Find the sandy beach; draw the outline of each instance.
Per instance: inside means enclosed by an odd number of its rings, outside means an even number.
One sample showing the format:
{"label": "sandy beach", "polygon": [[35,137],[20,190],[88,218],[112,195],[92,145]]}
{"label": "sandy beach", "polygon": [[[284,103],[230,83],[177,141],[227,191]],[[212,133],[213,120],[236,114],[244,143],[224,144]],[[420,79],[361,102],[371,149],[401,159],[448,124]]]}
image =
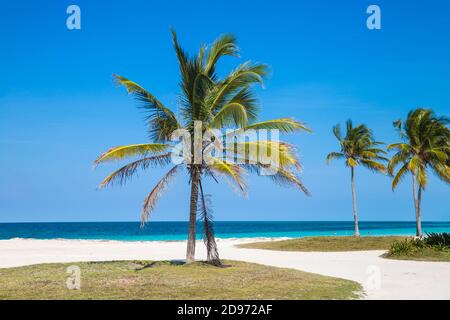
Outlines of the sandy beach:
{"label": "sandy beach", "polygon": [[[383,251],[331,252],[296,252],[274,251],[237,248],[236,244],[269,239],[253,238],[251,239],[218,239],[218,245],[222,258],[251,262],[278,267],[291,268],[309,272],[357,281],[363,285],[366,299],[450,299],[450,263],[439,262],[400,261],[381,258]],[[165,242],[161,241],[143,242],[131,242],[88,240],[52,240],[12,239],[0,241],[0,268],[16,267],[34,264],[59,262],[96,261],[127,260],[142,259],[149,260],[184,259],[186,243],[182,241]],[[205,259],[205,251],[203,243],[197,242],[197,259]]]}

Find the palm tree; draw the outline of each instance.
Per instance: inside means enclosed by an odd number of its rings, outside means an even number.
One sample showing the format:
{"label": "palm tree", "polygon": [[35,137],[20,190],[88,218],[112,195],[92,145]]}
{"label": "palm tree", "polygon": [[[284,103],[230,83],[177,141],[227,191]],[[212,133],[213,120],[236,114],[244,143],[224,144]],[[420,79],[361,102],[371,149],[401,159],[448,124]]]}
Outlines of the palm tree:
{"label": "palm tree", "polygon": [[[160,180],[145,199],[141,216],[142,224],[147,221],[158,199],[172,178],[184,167],[187,171],[191,188],[190,199],[189,230],[186,257],[186,263],[195,262],[195,247],[197,212],[204,225],[204,241],[207,247],[208,261],[215,264],[220,264],[214,234],[208,197],[204,193],[202,182],[205,178],[211,178],[217,182],[220,177],[228,179],[236,189],[245,194],[246,190],[244,175],[247,171],[259,174],[274,173],[266,176],[279,183],[295,186],[307,194],[309,193],[298,177],[301,167],[293,146],[287,143],[267,140],[249,141],[238,140],[249,130],[272,129],[285,133],[309,130],[305,125],[291,118],[282,118],[260,122],[256,122],[258,114],[258,104],[253,91],[254,85],[261,84],[269,69],[265,64],[255,64],[249,61],[242,63],[224,77],[220,78],[216,70],[217,64],[223,56],[239,56],[235,37],[228,34],[220,36],[211,46],[202,45],[196,55],[190,56],[179,46],[176,33],[172,31],[173,43],[179,66],[181,77],[180,84],[181,90],[179,112],[179,117],[148,91],[136,83],[121,76],[115,75],[115,80],[140,102],[147,114],[147,125],[151,143],[145,143],[114,147],[99,156],[95,163],[99,164],[108,161],[135,157],[139,158],[116,171],[104,179],[100,188],[117,182],[123,184],[140,169],[168,165],[174,154],[181,152],[173,143],[171,136],[176,130],[184,129],[193,138],[200,132],[203,136],[215,129],[229,129],[220,138],[239,138],[226,146],[222,156],[212,155],[211,146],[217,146],[218,140],[213,134],[210,140],[201,142],[200,148],[190,141],[186,143],[183,151],[188,150],[189,159],[198,157],[195,150],[200,150],[201,161],[187,161],[174,165]],[[268,163],[259,161],[259,157],[264,150],[278,154],[278,163]],[[255,147],[258,154],[251,152]]]}
{"label": "palm tree", "polygon": [[381,156],[387,153],[377,147],[383,143],[375,141],[372,131],[362,124],[354,127],[351,120],[347,120],[346,125],[346,134],[344,138],[342,135],[340,125],[338,124],[333,127],[333,132],[339,143],[341,148],[340,152],[332,152],[327,155],[327,161],[328,165],[333,159],[346,159],[345,163],[347,167],[350,167],[351,175],[351,184],[353,205],[354,221],[354,235],[359,238],[360,236],[358,221],[358,215],[356,201],[356,194],[354,178],[354,169],[360,164],[372,171],[385,173],[386,167],[379,161],[386,161],[389,160]]}
{"label": "palm tree", "polygon": [[[419,108],[409,112],[405,123],[400,120],[394,122],[394,126],[398,129],[401,139],[405,141],[401,143],[390,144],[387,148],[396,152],[389,162],[388,167],[388,171],[393,177],[392,186],[393,191],[406,174],[411,174],[412,180],[412,188],[416,219],[416,234],[419,238],[423,236],[421,224],[421,207],[422,193],[428,183],[427,169],[430,169],[443,181],[450,184],[450,131],[447,126],[450,121],[449,118],[436,116],[433,111],[428,109]],[[401,167],[394,176],[395,168],[401,163]]]}

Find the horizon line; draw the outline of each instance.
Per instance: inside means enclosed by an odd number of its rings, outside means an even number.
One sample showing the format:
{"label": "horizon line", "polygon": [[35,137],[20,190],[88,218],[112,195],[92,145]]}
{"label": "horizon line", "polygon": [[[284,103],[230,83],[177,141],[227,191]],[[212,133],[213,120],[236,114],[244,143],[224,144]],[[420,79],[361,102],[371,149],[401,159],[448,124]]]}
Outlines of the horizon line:
{"label": "horizon line", "polygon": [[[28,224],[39,223],[43,224],[58,223],[140,223],[142,222],[138,220],[117,220],[115,221],[32,221],[0,222],[0,224]],[[353,220],[218,220],[213,223],[222,222],[344,222],[353,223]],[[378,222],[401,223],[416,223],[416,220],[360,220],[359,223],[372,222]],[[154,223],[170,223],[174,222],[179,223],[188,223],[188,220],[159,220],[155,221],[149,221],[145,224]],[[423,220],[422,223],[432,223],[436,222],[445,223],[450,223],[450,220]],[[202,223],[199,220],[198,223]]]}

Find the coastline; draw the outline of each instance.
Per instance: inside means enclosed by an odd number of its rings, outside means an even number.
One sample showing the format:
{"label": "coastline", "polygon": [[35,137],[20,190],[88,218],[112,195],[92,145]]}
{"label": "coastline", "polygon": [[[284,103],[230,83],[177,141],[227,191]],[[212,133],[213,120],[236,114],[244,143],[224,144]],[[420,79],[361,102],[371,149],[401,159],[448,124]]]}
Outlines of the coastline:
{"label": "coastline", "polygon": [[[222,239],[217,242],[221,258],[226,259],[257,263],[270,266],[295,269],[308,272],[356,281],[363,285],[367,299],[450,299],[450,262],[428,262],[393,260],[381,258],[384,251],[326,252],[287,252],[237,248],[237,244],[260,241],[261,237],[248,239]],[[0,240],[0,268],[7,268],[46,263],[74,263],[85,261],[149,260],[184,260],[187,241],[142,241],[90,240],[58,240],[12,239],[10,240]],[[196,256],[199,260],[206,258],[206,251],[202,241],[198,241]],[[379,278],[379,287],[373,285],[371,281],[374,276]]]}
{"label": "coastline", "polygon": [[[0,223],[0,240],[4,240],[20,238],[27,239],[45,239],[102,240],[134,242],[139,241],[183,241],[187,239],[188,222],[162,222],[149,222],[143,230],[137,222],[61,222],[31,223]],[[278,239],[276,240],[315,236],[353,236],[353,221],[347,221],[216,221],[214,225],[216,239],[252,239],[259,238],[263,240]],[[415,222],[362,221],[360,225],[361,236],[415,236]],[[427,221],[423,223],[424,232],[450,232],[450,222],[440,221]],[[198,224],[197,240],[202,240],[202,225]]]}

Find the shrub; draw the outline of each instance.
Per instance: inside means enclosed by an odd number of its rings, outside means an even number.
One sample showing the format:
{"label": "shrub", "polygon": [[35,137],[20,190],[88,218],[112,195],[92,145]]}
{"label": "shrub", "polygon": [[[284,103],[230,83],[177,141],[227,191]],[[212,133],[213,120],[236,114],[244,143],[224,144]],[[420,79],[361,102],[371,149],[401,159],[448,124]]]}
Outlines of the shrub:
{"label": "shrub", "polygon": [[394,241],[389,250],[389,255],[396,256],[406,255],[410,255],[414,253],[416,250],[415,251],[414,241],[416,240],[404,239],[406,240],[398,241]]}
{"label": "shrub", "polygon": [[390,247],[388,255],[393,256],[410,256],[418,253],[427,248],[433,249],[439,251],[446,251],[450,249],[450,233],[428,233],[425,238],[421,239],[417,238],[406,239],[402,241],[395,241]]}
{"label": "shrub", "polygon": [[425,244],[429,246],[434,247],[437,249],[441,249],[450,248],[450,233],[427,233],[426,237],[423,240]]}

